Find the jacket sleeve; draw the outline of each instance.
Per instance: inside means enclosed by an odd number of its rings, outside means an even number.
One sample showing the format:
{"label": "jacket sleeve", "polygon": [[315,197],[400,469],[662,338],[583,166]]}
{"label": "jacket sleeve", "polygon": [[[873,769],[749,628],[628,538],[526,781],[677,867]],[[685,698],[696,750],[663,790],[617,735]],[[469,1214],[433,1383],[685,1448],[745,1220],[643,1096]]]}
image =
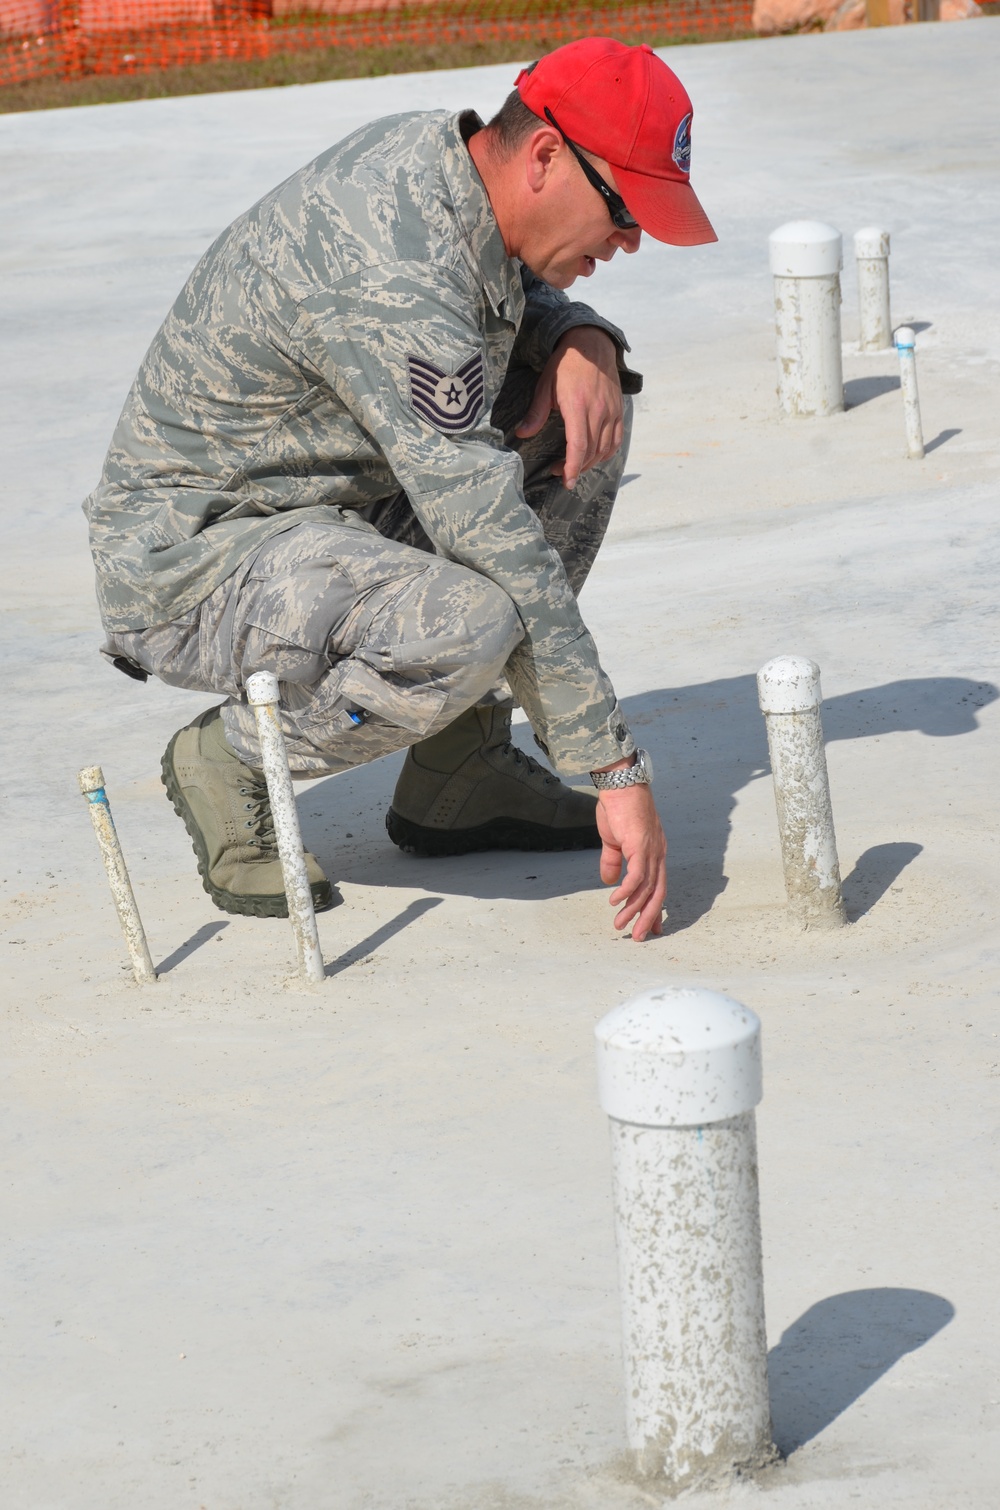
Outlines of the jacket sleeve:
{"label": "jacket sleeve", "polygon": [[487,577],[508,593],[524,626],[524,637],[505,668],[513,690],[544,749],[563,773],[576,775],[613,762],[635,747],[557,554],[546,542],[540,523],[523,498],[521,461],[489,423],[492,400],[504,373],[494,369],[509,351],[509,339],[491,346],[483,334],[472,290],[459,270],[430,269],[421,263],[394,263],[368,268],[308,298],[291,333],[305,360],[318,370],[382,451],[438,553]]}
{"label": "jacket sleeve", "polygon": [[625,357],[630,348],[623,332],[610,321],[601,316],[583,302],[570,300],[565,293],[549,285],[522,266],[521,280],[525,296],[525,310],[512,353],[512,362],[541,372],[561,337],[570,329],[580,326],[594,326],[607,332],[615,343],[619,375],[623,392],[632,395],[642,392],[643,376],[628,367]]}

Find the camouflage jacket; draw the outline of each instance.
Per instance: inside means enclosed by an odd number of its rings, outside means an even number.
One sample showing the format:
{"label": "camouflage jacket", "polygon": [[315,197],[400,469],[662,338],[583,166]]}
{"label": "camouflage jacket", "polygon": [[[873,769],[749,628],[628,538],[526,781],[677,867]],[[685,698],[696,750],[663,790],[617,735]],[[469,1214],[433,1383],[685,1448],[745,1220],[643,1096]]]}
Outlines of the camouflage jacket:
{"label": "camouflage jacket", "polygon": [[400,115],[365,126],[290,177],[225,230],[198,263],[143,360],[111,443],[100,484],[86,502],[102,618],[113,633],[168,622],[192,610],[267,539],[297,523],[305,507],[366,528],[355,511],[403,489],[438,553],[490,577],[511,596],[526,630],[506,669],[511,686],[542,744],[563,771],[574,774],[609,763],[635,748],[561,565],[521,492],[521,462],[490,423],[491,408],[515,348],[518,359],[540,370],[563,332],[577,324],[599,324],[626,350],[621,331],[533,277],[507,256],[490,204],[463,138],[477,118],[436,113]]}

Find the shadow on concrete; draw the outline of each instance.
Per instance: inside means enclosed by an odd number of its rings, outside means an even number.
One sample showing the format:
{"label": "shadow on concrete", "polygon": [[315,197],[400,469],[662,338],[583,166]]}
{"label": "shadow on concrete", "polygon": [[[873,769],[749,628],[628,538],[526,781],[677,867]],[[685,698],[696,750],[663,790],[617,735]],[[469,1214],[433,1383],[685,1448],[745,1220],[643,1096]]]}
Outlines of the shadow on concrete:
{"label": "shadow on concrete", "polygon": [[952,1320],[956,1308],[937,1294],[911,1289],[871,1288],[834,1295],[813,1305],[783,1333],[780,1343],[769,1352],[768,1368],[775,1443],[787,1456],[818,1435],[908,1353],[917,1350]]}
{"label": "shadow on concrete", "polygon": [[359,943],[325,967],[325,974],[328,978],[336,976],[373,952],[412,923],[442,902],[442,897],[428,897],[413,901],[396,917],[381,926]]}
{"label": "shadow on concrete", "polygon": [[843,894],[848,920],[854,922],[871,910],[899,876],[905,867],[922,852],[923,845],[907,842],[896,842],[872,846],[859,857],[852,872],[843,878]]}
{"label": "shadow on concrete", "polygon": [[899,390],[901,385],[899,376],[886,375],[878,376],[873,375],[844,381],[844,397],[845,409],[850,410],[889,392]]}
{"label": "shadow on concrete", "polygon": [[[624,706],[637,738],[650,749],[658,771],[657,789],[662,812],[669,814],[671,887],[667,933],[680,932],[706,914],[725,887],[724,861],[737,794],[752,782],[770,774],[765,730],[757,699],[756,677],[748,675],[693,686],[652,692],[627,700]],[[822,718],[826,743],[914,731],[929,737],[955,737],[976,731],[978,710],[1000,697],[997,687],[957,676],[901,680],[831,698],[823,704]],[[860,911],[867,910],[917,852],[918,845],[878,846],[860,861],[850,883],[851,901]],[[834,783],[833,804],[837,813],[838,794]]]}
{"label": "shadow on concrete", "polygon": [[950,440],[962,433],[961,428],[950,428],[942,431],[933,439],[925,443],[925,455],[930,453],[947,443]]}
{"label": "shadow on concrete", "polygon": [[[770,772],[763,720],[758,707],[755,675],[650,691],[622,701],[637,740],[650,751],[657,769],[657,794],[661,811],[668,816],[671,890],[667,934],[683,930],[704,915],[725,888],[724,862],[737,793]],[[338,834],[348,807],[343,780],[350,779],[354,812],[364,809],[364,816],[350,819],[358,844],[350,861],[350,881],[364,885],[416,888],[440,894],[530,900],[601,890],[594,850],[564,854],[490,853],[435,860],[404,855],[386,841],[382,819],[392,790],[395,768],[379,763],[317,784],[308,794],[307,841],[329,874],[338,875]],[[930,737],[956,737],[977,730],[977,711],[1000,696],[995,685],[959,677],[933,677],[900,680],[827,699],[822,712],[826,743],[914,731]],[[849,883],[857,915],[871,906],[919,849],[919,845],[876,845],[859,863]],[[530,731],[522,725],[514,732],[525,750],[533,750]]]}
{"label": "shadow on concrete", "polygon": [[157,976],[166,974],[230,925],[223,919],[201,926],[191,937],[169,955],[156,969]]}

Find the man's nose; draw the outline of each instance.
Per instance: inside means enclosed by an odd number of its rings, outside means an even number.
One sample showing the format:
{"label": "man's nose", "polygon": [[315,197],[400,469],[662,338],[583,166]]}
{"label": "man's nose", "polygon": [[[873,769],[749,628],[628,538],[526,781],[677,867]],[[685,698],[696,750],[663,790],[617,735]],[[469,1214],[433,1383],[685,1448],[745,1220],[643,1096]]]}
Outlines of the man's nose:
{"label": "man's nose", "polygon": [[636,227],[624,230],[616,228],[609,239],[612,245],[612,257],[620,247],[627,254],[632,254],[639,249],[642,233],[641,228]]}

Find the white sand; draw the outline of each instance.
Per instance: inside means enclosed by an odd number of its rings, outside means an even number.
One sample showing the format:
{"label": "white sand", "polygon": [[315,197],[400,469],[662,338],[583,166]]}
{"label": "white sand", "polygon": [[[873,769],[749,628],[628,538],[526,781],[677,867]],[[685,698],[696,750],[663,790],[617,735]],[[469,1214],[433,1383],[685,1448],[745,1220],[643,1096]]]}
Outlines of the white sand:
{"label": "white sand", "polygon": [[[287,924],[224,917],[200,890],[188,842],[157,781],[162,746],[208,699],[119,677],[102,662],[80,500],[92,485],[135,364],[188,270],[214,233],[271,183],[361,120],[400,108],[497,104],[513,67],[0,118],[4,289],[5,675],[4,1080],[7,1162],[4,1506],[14,1510],[630,1510],[662,1500],[620,1478],[623,1420],[606,1127],[596,1104],[591,1025],[610,1006],[650,982],[705,982],[750,1003],[764,1018],[765,1098],[758,1115],[775,1432],[791,1458],[763,1484],[737,1486],[715,1503],[993,1510],[1000,1497],[997,1159],[1000,1077],[997,998],[998,495],[1000,22],[676,49],[669,56],[695,96],[694,181],[723,239],[696,252],[650,246],[604,270],[583,294],[625,324],[647,382],[618,518],[582,603],[609,670],[655,759],[673,866],[668,936],[641,947],[615,937],[592,857],[496,856],[426,863],[397,854],[381,829],[397,760],[314,784],[299,796],[304,831],[345,899],[319,926],[334,978],[318,997],[283,987],[293,957]],[[830,421],[777,420],[766,233],[808,214],[852,231],[874,222],[892,231],[893,319],[916,321],[927,461],[906,461],[894,357],[845,357],[851,410]],[[786,920],[766,752],[752,676],[766,658],[788,650],[822,664],[834,808],[852,926],[834,937],[799,937]],[[143,992],[132,984],[75,771],[102,762],[161,980]],[[844,279],[844,340],[857,339],[851,265]]]}

